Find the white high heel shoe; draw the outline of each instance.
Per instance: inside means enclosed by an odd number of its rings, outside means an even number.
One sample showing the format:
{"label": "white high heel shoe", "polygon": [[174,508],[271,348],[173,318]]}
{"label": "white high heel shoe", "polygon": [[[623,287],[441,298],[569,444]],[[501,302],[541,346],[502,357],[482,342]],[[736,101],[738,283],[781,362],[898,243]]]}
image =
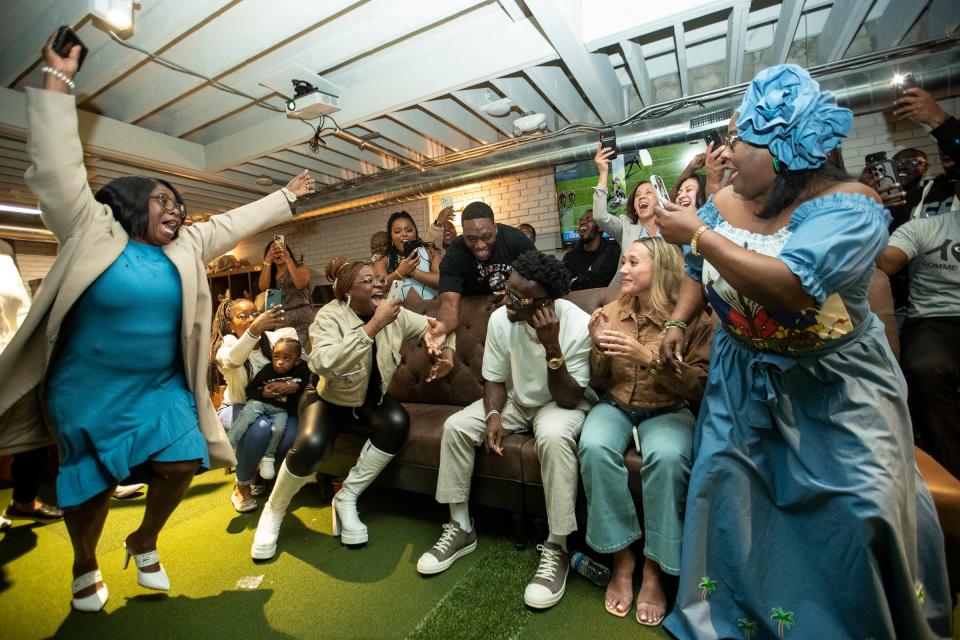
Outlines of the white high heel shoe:
{"label": "white high heel shoe", "polygon": [[168,591],[170,588],[170,581],[168,575],[161,564],[159,571],[153,572],[147,572],[141,571],[142,567],[149,566],[156,563],[159,564],[159,557],[156,549],[142,554],[134,554],[129,551],[124,543],[125,556],[123,568],[127,568],[132,557],[137,568],[137,583],[145,588],[162,591]]}
{"label": "white high heel shoe", "polygon": [[[93,594],[80,598],[73,596],[71,603],[73,608],[79,611],[86,612],[98,612],[104,607],[109,595],[108,590],[106,585],[102,583],[102,587],[96,590]],[[101,573],[98,569],[86,573],[78,577],[72,581],[72,593],[74,594],[99,582],[103,582]]]}

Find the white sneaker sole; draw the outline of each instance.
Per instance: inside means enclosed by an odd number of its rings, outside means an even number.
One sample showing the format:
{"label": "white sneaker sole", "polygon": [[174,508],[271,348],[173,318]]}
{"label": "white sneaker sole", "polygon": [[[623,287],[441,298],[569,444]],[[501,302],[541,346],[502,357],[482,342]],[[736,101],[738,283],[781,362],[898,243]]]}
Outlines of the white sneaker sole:
{"label": "white sneaker sole", "polygon": [[557,604],[562,598],[564,594],[566,585],[564,584],[558,593],[548,598],[534,600],[528,597],[525,592],[524,597],[524,601],[527,606],[536,609],[544,609],[549,608]]}
{"label": "white sneaker sole", "polygon": [[251,548],[251,557],[255,560],[267,560],[272,558],[276,555],[277,545],[273,544],[272,546],[262,545],[259,546],[255,544]]}
{"label": "white sneaker sole", "polygon": [[422,575],[434,575],[442,572],[448,569],[458,559],[476,550],[477,546],[477,540],[464,547],[450,557],[446,561],[438,562],[432,566],[424,566],[421,561],[418,561],[417,568],[418,572]]}

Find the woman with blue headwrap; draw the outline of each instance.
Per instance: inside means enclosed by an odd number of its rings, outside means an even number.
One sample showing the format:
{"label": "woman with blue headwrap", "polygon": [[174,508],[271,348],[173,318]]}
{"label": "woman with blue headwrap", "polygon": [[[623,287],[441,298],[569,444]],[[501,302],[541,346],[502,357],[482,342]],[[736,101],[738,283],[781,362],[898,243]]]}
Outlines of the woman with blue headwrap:
{"label": "woman with blue headwrap", "polygon": [[930,496],[916,471],[905,385],[878,318],[869,310],[866,294],[876,255],[886,246],[889,215],[875,192],[850,179],[827,159],[850,129],[852,117],[800,67],[781,64],[758,73],[730,124],[723,158],[732,171],[730,183],[695,214],[671,205],[656,211],[662,235],[672,242],[691,245],[685,281],[660,352],[669,367],[683,350],[685,325],[709,302],[720,317],[696,435],[685,520],[680,583],[676,606],[664,625],[679,638],[785,637],[810,638],[924,638],[949,636],[950,613],[942,537]]}

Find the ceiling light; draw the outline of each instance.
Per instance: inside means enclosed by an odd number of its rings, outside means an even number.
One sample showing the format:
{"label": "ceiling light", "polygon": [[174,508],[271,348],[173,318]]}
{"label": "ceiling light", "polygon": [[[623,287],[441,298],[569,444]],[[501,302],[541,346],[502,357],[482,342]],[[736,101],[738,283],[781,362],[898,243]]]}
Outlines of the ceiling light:
{"label": "ceiling light", "polygon": [[39,209],[4,204],[0,204],[0,211],[38,215],[41,213]]}
{"label": "ceiling light", "polygon": [[125,31],[133,25],[133,18],[134,4],[133,0],[90,0],[91,13],[96,17],[99,18],[120,31]]}
{"label": "ceiling light", "polygon": [[262,175],[255,179],[256,184],[263,186],[271,186],[274,182],[272,178],[268,176]]}
{"label": "ceiling light", "polygon": [[509,98],[505,97],[485,104],[480,107],[480,110],[491,116],[498,117],[506,116],[510,111],[513,105],[513,101]]}

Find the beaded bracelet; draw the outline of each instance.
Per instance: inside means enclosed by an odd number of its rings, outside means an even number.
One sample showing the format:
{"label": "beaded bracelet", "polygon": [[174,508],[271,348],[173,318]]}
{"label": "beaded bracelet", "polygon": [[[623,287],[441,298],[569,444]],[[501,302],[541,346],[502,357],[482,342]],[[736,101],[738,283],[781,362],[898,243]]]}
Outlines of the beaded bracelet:
{"label": "beaded bracelet", "polygon": [[75,82],[62,72],[47,65],[43,65],[40,69],[42,72],[50,74],[63,82],[70,87],[71,91],[75,89]]}
{"label": "beaded bracelet", "polygon": [[672,319],[668,320],[664,323],[664,328],[677,328],[685,332],[688,327],[687,323],[681,320]]}
{"label": "beaded bracelet", "polygon": [[491,416],[494,415],[500,416],[500,412],[499,411],[495,409],[491,409],[486,415],[484,421],[488,421]]}
{"label": "beaded bracelet", "polygon": [[702,234],[711,229],[708,225],[702,225],[694,233],[690,242],[691,249],[691,253],[695,256],[700,256],[698,249],[698,242]]}

